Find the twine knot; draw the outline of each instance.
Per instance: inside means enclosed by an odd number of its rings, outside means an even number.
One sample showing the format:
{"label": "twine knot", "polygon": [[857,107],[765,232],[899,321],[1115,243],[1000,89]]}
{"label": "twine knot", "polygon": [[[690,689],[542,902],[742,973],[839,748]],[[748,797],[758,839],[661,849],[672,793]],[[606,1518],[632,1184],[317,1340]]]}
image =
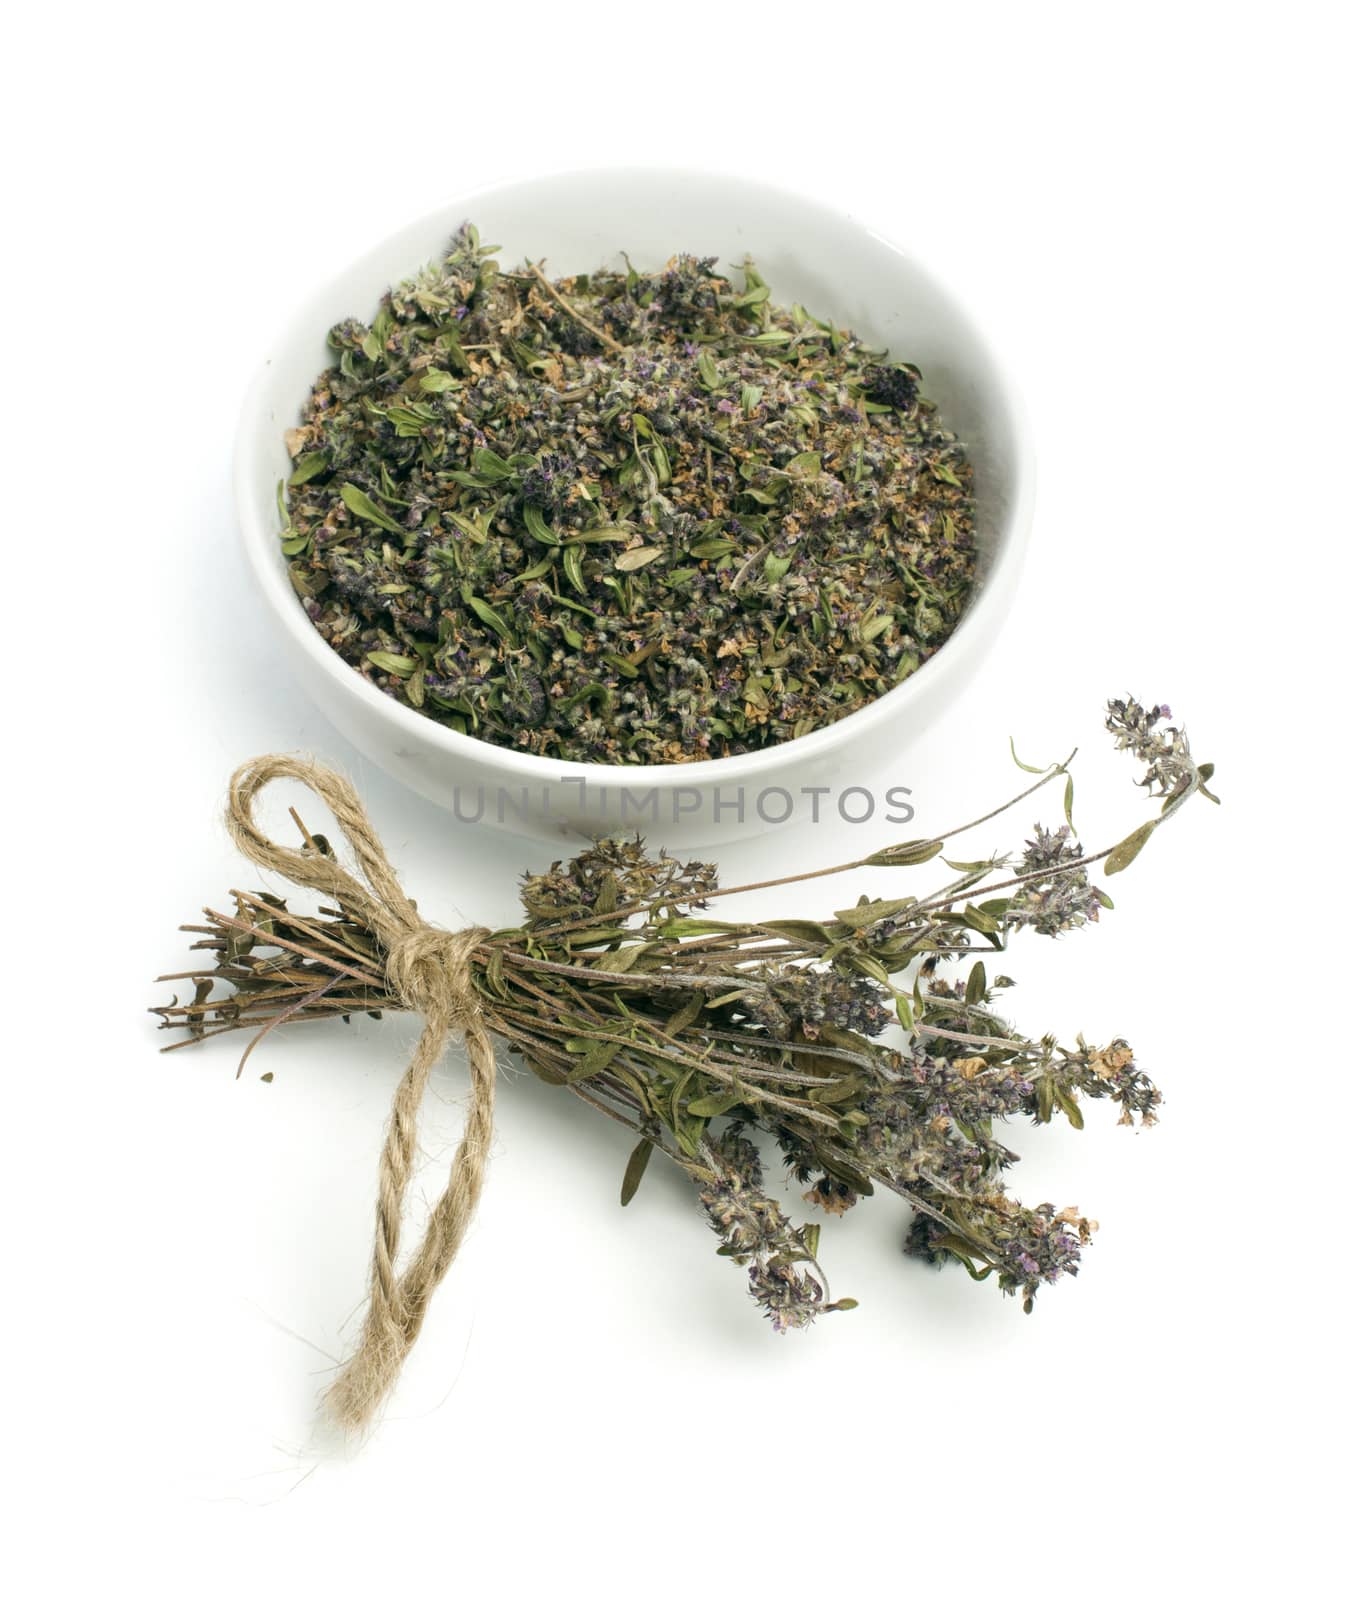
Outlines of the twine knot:
{"label": "twine knot", "polygon": [[487,929],[471,928],[453,933],[424,923],[405,934],[386,951],[386,972],[390,986],[408,1008],[427,1017],[442,1010],[450,1027],[465,1032],[468,1022],[481,1010],[471,972],[471,958],[487,935]]}
{"label": "twine knot", "polygon": [[[358,1347],[328,1393],[328,1404],[341,1422],[354,1428],[367,1423],[393,1384],[419,1332],[430,1298],[455,1256],[478,1202],[493,1133],[495,1058],[475,983],[475,959],[490,933],[479,926],[454,933],[425,922],[405,894],[353,786],[333,771],[299,758],[271,754],[243,765],[230,782],[226,827],[241,852],[258,865],[332,899],[370,926],[384,950],[387,982],[405,1005],[422,1016],[425,1027],[397,1091],[380,1160],[369,1308]],[[403,1272],[396,1267],[406,1195],[416,1157],[418,1112],[429,1077],[452,1032],[464,1034],[472,1092],[463,1136],[452,1162],[446,1189],[434,1206],[423,1237]],[[255,803],[265,786],[279,778],[292,778],[308,787],[329,807],[351,847],[361,875],[357,878],[321,849],[284,846],[269,838],[254,820]]]}

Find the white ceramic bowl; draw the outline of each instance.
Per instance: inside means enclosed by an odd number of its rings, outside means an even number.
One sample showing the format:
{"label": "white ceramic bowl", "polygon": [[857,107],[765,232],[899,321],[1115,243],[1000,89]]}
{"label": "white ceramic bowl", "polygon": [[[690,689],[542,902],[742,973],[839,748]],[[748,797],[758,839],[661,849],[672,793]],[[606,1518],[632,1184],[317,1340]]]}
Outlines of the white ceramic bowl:
{"label": "white ceramic bowl", "polygon": [[[504,826],[539,837],[639,828],[660,843],[703,844],[773,825],[802,819],[813,805],[833,805],[848,786],[860,786],[887,805],[874,783],[917,731],[936,718],[978,667],[1012,597],[1031,518],[1033,469],[1022,408],[993,352],[956,301],[901,248],[836,210],[759,182],[699,173],[622,169],[578,172],[506,184],[458,198],[385,239],[304,304],[283,332],[248,395],[238,435],[235,468],[238,513],[249,559],[294,670],[328,717],[364,755],[465,822]],[[924,390],[968,449],[974,470],[981,579],[954,634],[914,674],[875,702],[803,738],[752,753],[686,764],[610,767],[551,759],[505,749],[450,730],[384,694],[343,661],[317,634],[293,592],[280,548],[276,487],[290,469],[283,440],[319,372],[330,362],[326,332],[343,317],[371,318],[385,289],[436,256],[457,225],[470,217],[507,262],[544,258],[553,276],[620,264],[621,249],[644,271],[682,250],[732,263],[753,255],[778,304],[798,302],[924,371]],[[866,808],[861,793],[850,801],[855,818]],[[807,796],[813,788],[832,791],[817,802]]]}

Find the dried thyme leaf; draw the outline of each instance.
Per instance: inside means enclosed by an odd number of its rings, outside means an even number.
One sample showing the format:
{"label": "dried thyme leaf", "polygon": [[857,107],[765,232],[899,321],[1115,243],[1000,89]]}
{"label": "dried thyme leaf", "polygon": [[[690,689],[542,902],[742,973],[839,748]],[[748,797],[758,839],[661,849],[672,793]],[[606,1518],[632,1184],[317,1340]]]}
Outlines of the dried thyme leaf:
{"label": "dried thyme leaf", "polygon": [[339,494],[342,501],[356,516],[374,524],[384,530],[398,534],[402,531],[399,525],[362,490],[351,483],[345,483],[340,486]]}
{"label": "dried thyme leaf", "polygon": [[654,1141],[645,1137],[634,1149],[627,1164],[621,1186],[620,1201],[625,1208],[637,1192],[655,1146]]}
{"label": "dried thyme leaf", "polygon": [[1107,876],[1126,869],[1140,852],[1158,825],[1154,822],[1147,822],[1140,826],[1111,851],[1106,860],[1104,869]]}

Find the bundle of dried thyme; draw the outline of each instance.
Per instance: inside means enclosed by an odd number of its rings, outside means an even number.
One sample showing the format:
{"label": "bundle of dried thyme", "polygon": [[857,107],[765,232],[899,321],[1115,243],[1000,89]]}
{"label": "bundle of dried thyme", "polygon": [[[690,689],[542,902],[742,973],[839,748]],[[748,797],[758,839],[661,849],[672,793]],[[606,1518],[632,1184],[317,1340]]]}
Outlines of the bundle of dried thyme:
{"label": "bundle of dried thyme", "polygon": [[747,261],[740,289],[715,272],[716,259],[677,255],[660,273],[602,271],[551,282],[536,265],[506,272],[466,224],[440,260],[386,294],[372,324],[344,321],[329,334],[338,361],[320,376],[287,443],[296,465],[280,500],[292,580],[320,635],[369,681],[450,727],[497,744],[555,757],[607,763],[666,763],[723,756],[785,741],[836,720],[892,688],[941,646],[960,616],[975,570],[970,472],[958,441],[938,425],[913,365],[889,362],[800,306],[776,307],[757,268]]}
{"label": "bundle of dried thyme", "polygon": [[[195,947],[213,953],[209,969],[172,975],[195,983],[193,999],[154,1008],[185,1045],[234,1030],[271,1028],[416,1004],[426,1015],[425,1052],[437,1023],[495,1034],[544,1081],[568,1090],[632,1131],[637,1141],[621,1182],[626,1205],[657,1150],[689,1174],[723,1253],[746,1268],[752,1295],[780,1331],[855,1302],[831,1297],[818,1261],[819,1225],[796,1225],[766,1191],[757,1136],[771,1142],[812,1203],[835,1215],[881,1187],[901,1197],[913,1212],[905,1249],[935,1262],[953,1258],[1031,1307],[1040,1286],[1075,1274],[1092,1226],[1073,1207],[1026,1206],[1007,1193],[1003,1177],[1016,1158],[996,1136],[1007,1117],[1082,1124],[1081,1100],[1113,1100],[1123,1122],[1152,1122],[1161,1097],[1121,1037],[1101,1046],[1023,1037],[993,1007],[1007,981],[985,966],[1023,929],[1051,937],[1093,921],[1112,903],[1087,872],[1102,859],[1106,875],[1126,868],[1158,827],[1205,787],[1213,768],[1197,765],[1167,708],[1110,701],[1106,726],[1146,767],[1140,782],[1163,801],[1161,812],[1115,846],[1087,856],[1072,831],[1070,758],[1040,773],[1024,793],[966,826],[797,877],[807,879],[864,866],[948,867],[943,881],[892,900],[861,898],[829,919],[717,920],[707,908],[736,888],[719,888],[713,866],[648,854],[641,842],[604,841],[523,881],[519,927],[449,936],[424,924],[404,897],[352,790],[331,774],[325,791],[378,899],[337,866],[329,842],[304,828],[301,850],[266,849],[296,858],[298,881],[336,883],[336,904],[303,914],[273,894],[234,892],[231,912],[206,912]],[[945,843],[1064,777],[1066,821],[1051,830],[1039,824],[1019,854],[950,861]],[[479,1171],[447,1213],[436,1207],[418,1306],[401,1308],[408,1344],[479,1186]],[[379,1233],[374,1292],[393,1298],[397,1219]],[[251,818],[255,779],[234,832],[255,860],[268,859]],[[395,1119],[389,1141],[414,1117],[408,1104]]]}

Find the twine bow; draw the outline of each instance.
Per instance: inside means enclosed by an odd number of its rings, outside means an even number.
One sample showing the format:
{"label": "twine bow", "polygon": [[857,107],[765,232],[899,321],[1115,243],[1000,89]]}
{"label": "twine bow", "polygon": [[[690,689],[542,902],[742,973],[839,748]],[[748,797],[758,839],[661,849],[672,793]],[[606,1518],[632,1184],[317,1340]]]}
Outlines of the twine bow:
{"label": "twine bow", "polygon": [[[361,914],[385,949],[387,982],[405,1005],[423,1017],[424,1030],[395,1094],[390,1123],[380,1159],[369,1307],[359,1346],[328,1393],[327,1404],[344,1426],[360,1427],[369,1420],[391,1387],[420,1330],[430,1299],[457,1252],[479,1200],[493,1129],[495,1058],[470,970],[471,957],[489,931],[478,927],[452,933],[425,922],[405,894],[354,788],[338,774],[311,761],[271,754],[244,764],[232,777],[226,816],[227,828],[239,850],[256,864]],[[447,1186],[431,1214],[425,1234],[405,1271],[396,1268],[405,1198],[415,1160],[418,1113],[430,1074],[454,1031],[464,1035],[473,1091],[463,1136],[452,1162]],[[330,809],[354,853],[362,880],[319,851],[280,845],[261,831],[254,818],[255,804],[263,789],[278,778],[293,778],[313,791]]]}

